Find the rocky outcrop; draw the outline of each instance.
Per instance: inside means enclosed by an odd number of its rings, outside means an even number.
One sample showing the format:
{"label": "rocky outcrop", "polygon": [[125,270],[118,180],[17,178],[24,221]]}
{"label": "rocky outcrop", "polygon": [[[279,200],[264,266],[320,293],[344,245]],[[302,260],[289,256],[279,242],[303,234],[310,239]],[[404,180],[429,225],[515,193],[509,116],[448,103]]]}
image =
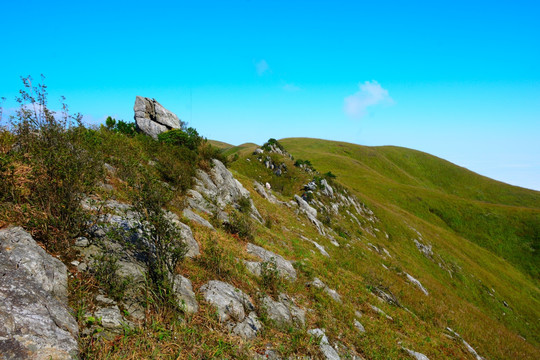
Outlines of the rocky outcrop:
{"label": "rocky outcrop", "polygon": [[281,256],[274,253],[252,243],[248,243],[247,248],[247,252],[260,258],[263,261],[261,262],[245,262],[248,269],[257,276],[261,276],[261,271],[262,262],[269,262],[275,263],[276,267],[276,270],[280,276],[287,278],[293,281],[297,278],[296,271],[292,265],[291,262],[285,259]]}
{"label": "rocky outcrop", "polygon": [[233,177],[232,173],[227,169],[223,163],[216,159],[212,159],[213,166],[209,173],[199,170],[197,172],[194,189],[188,191],[188,205],[192,208],[210,215],[217,213],[218,218],[224,222],[228,222],[228,216],[225,212],[226,205],[230,205],[239,209],[241,200],[246,199],[249,201],[250,213],[255,220],[262,223],[262,218],[251,199],[249,191],[245,189],[241,183]]}
{"label": "rocky outcrop", "polygon": [[134,108],[134,117],[137,128],[137,130],[157,139],[158,135],[166,131],[173,129],[180,129],[183,124],[175,114],[166,109],[154,99],[138,96],[136,97]]}
{"label": "rocky outcrop", "polygon": [[205,300],[216,307],[220,321],[224,323],[231,332],[247,339],[255,337],[262,327],[256,316],[254,305],[246,294],[239,289],[225,282],[215,280],[211,280],[200,288]]}
{"label": "rocky outcrop", "polygon": [[324,229],[324,225],[317,219],[317,210],[312,207],[303,199],[299,196],[295,194],[294,198],[299,206],[300,212],[304,213],[308,218],[315,226],[320,234],[324,236],[326,233]]}
{"label": "rocky outcrop", "polygon": [[14,227],[0,230],[0,273],[2,277],[0,284],[0,357],[8,359],[76,359],[78,354],[78,329],[76,321],[67,305],[67,267],[48,254],[22,228]]}
{"label": "rocky outcrop", "polygon": [[277,324],[281,326],[294,325],[301,327],[305,325],[305,310],[301,309],[300,307],[296,306],[292,299],[287,295],[282,293],[278,297],[277,302],[268,296],[265,296],[262,300],[262,305],[267,312],[267,316]]}

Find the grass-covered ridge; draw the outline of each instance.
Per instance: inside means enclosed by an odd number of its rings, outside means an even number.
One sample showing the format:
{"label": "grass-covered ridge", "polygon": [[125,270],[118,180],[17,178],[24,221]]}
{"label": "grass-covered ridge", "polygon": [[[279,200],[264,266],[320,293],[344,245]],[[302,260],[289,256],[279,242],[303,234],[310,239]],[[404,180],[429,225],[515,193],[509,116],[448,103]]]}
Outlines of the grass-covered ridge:
{"label": "grass-covered ridge", "polygon": [[482,176],[431,155],[414,150],[391,146],[369,147],[339,142],[302,138],[292,138],[279,140],[294,157],[310,159],[316,168],[322,172],[331,171],[336,174],[342,183],[353,188],[381,205],[396,206],[437,226],[448,228],[502,257],[534,278],[538,280],[540,259],[538,251],[540,247],[540,192],[509,185]]}

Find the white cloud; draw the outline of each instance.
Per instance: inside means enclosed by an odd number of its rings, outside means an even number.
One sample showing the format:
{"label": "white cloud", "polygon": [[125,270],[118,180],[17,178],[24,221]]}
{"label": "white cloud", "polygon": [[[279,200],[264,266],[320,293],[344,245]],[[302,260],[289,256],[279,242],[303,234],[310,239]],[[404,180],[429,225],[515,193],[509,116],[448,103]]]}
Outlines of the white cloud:
{"label": "white cloud", "polygon": [[363,83],[359,83],[359,88],[360,90],[344,99],[344,110],[347,115],[353,118],[362,118],[366,113],[368,107],[380,104],[393,104],[393,100],[389,95],[387,90],[381,87],[381,85],[376,81],[367,81]]}
{"label": "white cloud", "polygon": [[265,59],[264,61],[264,59],[261,60],[255,64],[257,73],[260,77],[261,76],[266,72],[269,71],[269,66]]}
{"label": "white cloud", "polygon": [[290,92],[295,92],[301,90],[299,89],[301,88],[296,85],[291,83],[287,83],[289,84],[285,84],[282,88],[283,88],[283,90]]}

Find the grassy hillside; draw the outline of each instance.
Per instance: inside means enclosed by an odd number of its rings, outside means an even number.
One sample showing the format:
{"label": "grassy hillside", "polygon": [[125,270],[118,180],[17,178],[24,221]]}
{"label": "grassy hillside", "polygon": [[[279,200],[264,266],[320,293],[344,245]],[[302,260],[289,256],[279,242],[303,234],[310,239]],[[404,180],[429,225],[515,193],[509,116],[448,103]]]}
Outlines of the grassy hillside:
{"label": "grassy hillside", "polygon": [[431,155],[410,149],[395,147],[368,147],[345,143],[301,138],[292,138],[279,141],[297,158],[309,159],[320,172],[331,171],[337,175],[340,182],[356,190],[377,203],[388,206],[396,206],[434,225],[448,229],[472,241],[505,259],[538,281],[540,261],[540,192],[508,185],[482,176]]}

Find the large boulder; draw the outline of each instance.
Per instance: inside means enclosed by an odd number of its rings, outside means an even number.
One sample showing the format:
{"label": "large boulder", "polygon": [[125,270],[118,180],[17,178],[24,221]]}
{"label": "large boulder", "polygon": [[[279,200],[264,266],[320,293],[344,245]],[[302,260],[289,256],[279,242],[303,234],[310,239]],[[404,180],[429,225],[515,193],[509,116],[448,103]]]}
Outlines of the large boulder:
{"label": "large boulder", "polygon": [[78,357],[78,329],[76,321],[67,305],[67,268],[61,262],[45,252],[26,231],[18,227],[0,230],[0,272],[3,276],[0,282],[0,338],[0,359],[74,359]]}
{"label": "large boulder", "polygon": [[180,129],[183,124],[179,118],[173,113],[166,109],[158,102],[154,99],[138,96],[136,96],[134,108],[134,117],[138,131],[140,131],[156,139],[160,133],[173,129]]}
{"label": "large boulder", "polygon": [[301,327],[305,325],[305,310],[302,309],[294,304],[293,300],[287,295],[282,293],[278,297],[277,302],[268,296],[265,296],[262,300],[262,305],[265,309],[269,318],[281,326],[294,325]]}

